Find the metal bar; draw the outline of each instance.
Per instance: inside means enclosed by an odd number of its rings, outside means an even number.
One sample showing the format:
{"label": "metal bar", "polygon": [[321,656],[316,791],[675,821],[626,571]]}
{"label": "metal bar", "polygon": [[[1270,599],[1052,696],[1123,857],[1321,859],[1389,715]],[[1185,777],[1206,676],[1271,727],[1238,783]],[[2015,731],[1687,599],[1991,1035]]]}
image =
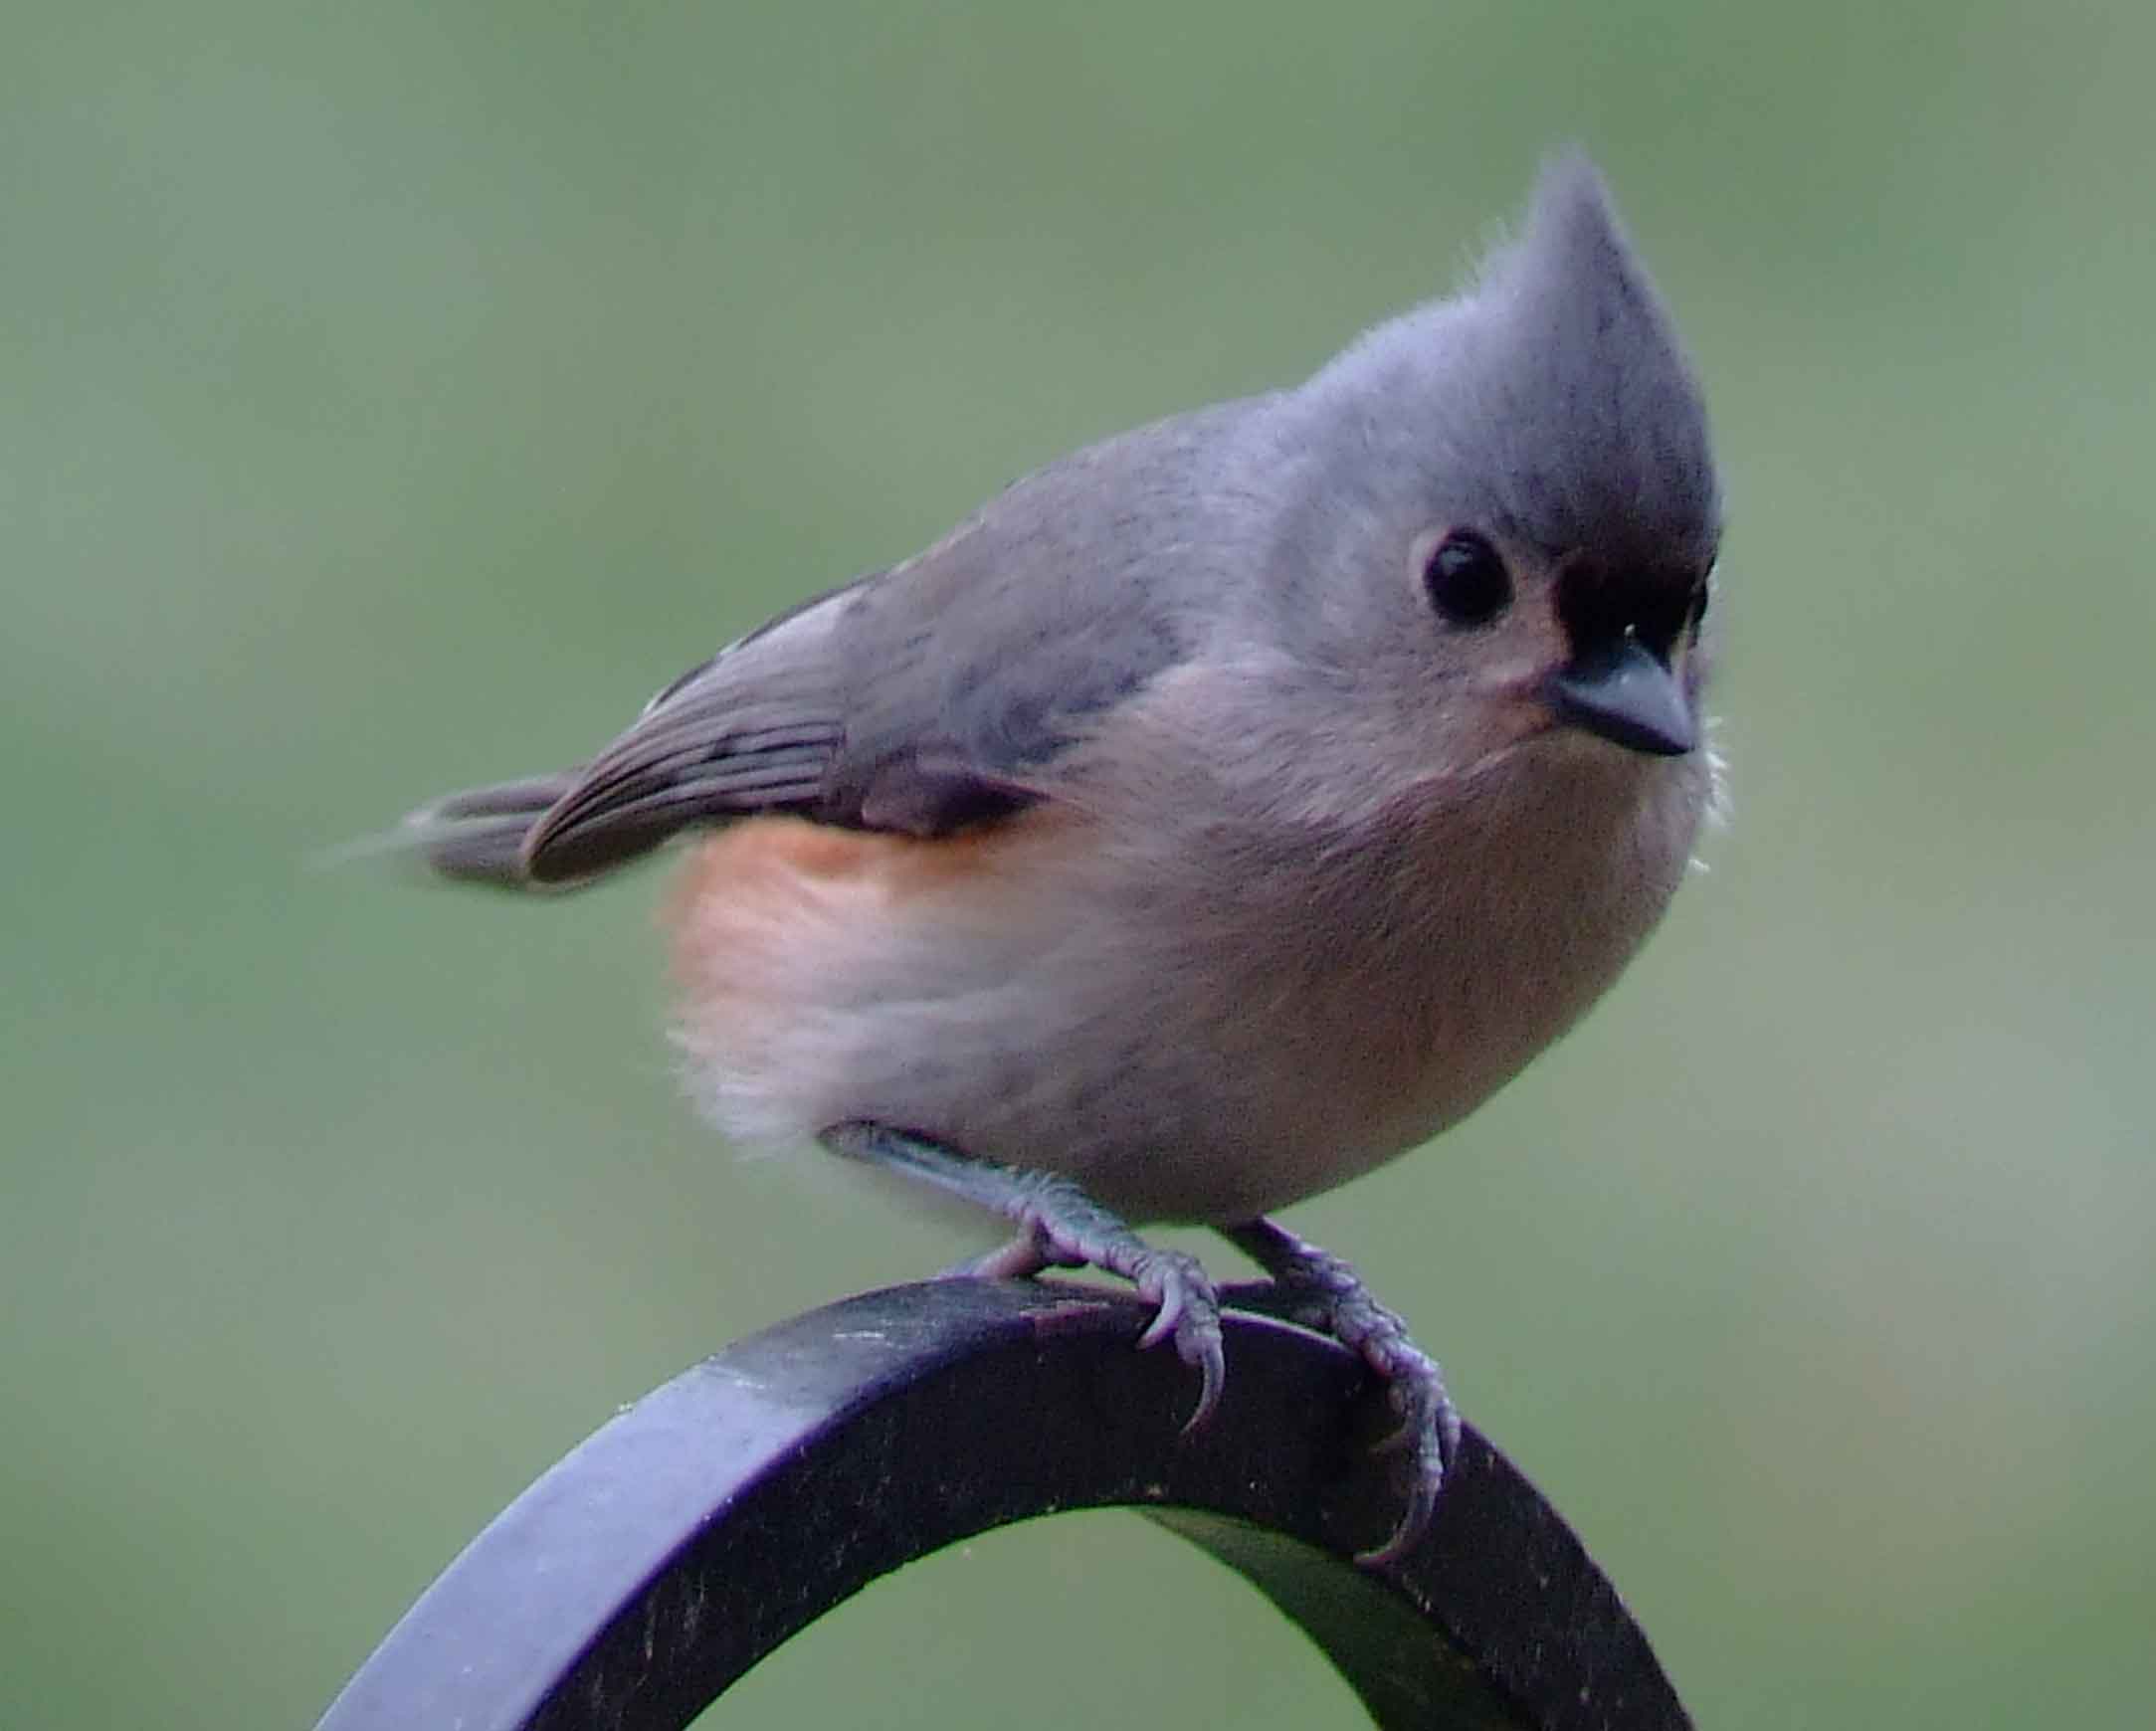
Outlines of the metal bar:
{"label": "metal bar", "polygon": [[752,1664],[827,1610],[887,1571],[993,1526],[1073,1508],[1134,1506],[1246,1576],[1323,1648],[1383,1728],[1677,1731],[1689,1723],[1638,1628],[1555,1510],[1470,1428],[1427,1538],[1397,1566],[1371,1572],[1350,1559],[1388,1533],[1398,1511],[1383,1457],[1369,1451],[1387,1417],[1359,1364],[1332,1342],[1249,1313],[1229,1319],[1227,1396],[1211,1423],[1184,1438],[1191,1375],[1169,1354],[1131,1350],[1150,1312],[1126,1296],[1059,1282],[947,1280],[865,1294],[780,1324],[684,1373],[602,1427],[505,1509],[415,1604],[328,1709],[319,1731],[396,1731],[447,1724],[473,1731],[680,1731]]}

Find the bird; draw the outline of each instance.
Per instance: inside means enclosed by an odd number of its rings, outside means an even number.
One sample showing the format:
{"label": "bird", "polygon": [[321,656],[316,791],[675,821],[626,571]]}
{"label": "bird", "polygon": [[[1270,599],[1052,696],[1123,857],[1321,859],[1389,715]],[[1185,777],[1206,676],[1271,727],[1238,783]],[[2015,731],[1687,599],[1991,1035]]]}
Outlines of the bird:
{"label": "bird", "polygon": [[1441,1370],[1352,1269],[1272,1218],[1429,1141],[1480,1104],[1581,1018],[1663,918],[1720,791],[1701,706],[1714,650],[1721,495],[1697,374],[1593,163],[1575,149],[1545,162],[1523,219],[1457,290],[1368,329],[1304,380],[1111,436],[1013,482],[923,552],[803,601],[674,678],[615,739],[572,768],[446,795],[407,816],[397,838],[444,878],[526,892],[582,886],[676,843],[685,856],[668,911],[688,1089],[739,1144],[822,1145],[1003,1217],[1015,1236],[956,1272],[1005,1277],[1086,1265],[1126,1279],[1151,1308],[1141,1345],[1169,1342],[1201,1380],[1193,1426],[1212,1414],[1226,1380],[1219,1289],[1198,1256],[1148,1243],[1144,1226],[1210,1227],[1266,1270],[1285,1311],[1359,1353],[1391,1400],[1406,1479],[1400,1523],[1363,1561],[1397,1563],[1427,1530],[1462,1433]]}

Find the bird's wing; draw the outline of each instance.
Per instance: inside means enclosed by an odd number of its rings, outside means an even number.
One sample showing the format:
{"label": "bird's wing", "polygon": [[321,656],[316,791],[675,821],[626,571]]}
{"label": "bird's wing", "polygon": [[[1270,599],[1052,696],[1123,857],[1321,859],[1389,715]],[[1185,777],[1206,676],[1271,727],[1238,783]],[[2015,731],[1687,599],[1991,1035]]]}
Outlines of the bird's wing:
{"label": "bird's wing", "polygon": [[646,854],[686,827],[763,811],[813,811],[822,803],[831,771],[843,753],[846,729],[843,682],[831,640],[834,618],[874,576],[795,609],[681,675],[653,698],[635,722],[569,779],[520,839],[519,867],[529,881],[548,883],[582,880]]}
{"label": "bird's wing", "polygon": [[[590,762],[522,839],[522,868],[535,883],[581,879],[647,852],[681,829],[755,812],[793,812],[824,823],[928,836],[1007,815],[1055,795],[1058,759],[1116,706],[1190,652],[1196,628],[1189,548],[1206,545],[1191,465],[1229,405],[1093,447],[1019,482],[922,556],[815,599],[732,645],[666,687],[632,726]],[[1164,558],[1178,561],[1179,582],[1157,582]]]}

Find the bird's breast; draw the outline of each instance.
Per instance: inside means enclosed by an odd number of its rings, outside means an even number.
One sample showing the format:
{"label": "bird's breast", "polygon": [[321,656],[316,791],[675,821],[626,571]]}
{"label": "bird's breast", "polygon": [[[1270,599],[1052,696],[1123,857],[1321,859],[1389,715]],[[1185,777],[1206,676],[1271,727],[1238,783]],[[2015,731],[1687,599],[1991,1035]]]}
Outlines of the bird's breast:
{"label": "bird's breast", "polygon": [[791,818],[758,818],[721,832],[695,850],[672,906],[686,1046],[698,1091],[729,1132],[798,1142],[845,1118],[878,1118],[1007,1163],[1066,1172],[1132,1217],[1230,1221],[1279,1207],[1378,1164],[1463,1116],[1568,1027],[1616,975],[1659,916],[1688,857],[1698,804],[1679,787],[1636,799],[1545,796],[1408,816],[1322,847],[1164,822],[1129,828],[1053,803],[949,838],[925,840],[834,830]]}

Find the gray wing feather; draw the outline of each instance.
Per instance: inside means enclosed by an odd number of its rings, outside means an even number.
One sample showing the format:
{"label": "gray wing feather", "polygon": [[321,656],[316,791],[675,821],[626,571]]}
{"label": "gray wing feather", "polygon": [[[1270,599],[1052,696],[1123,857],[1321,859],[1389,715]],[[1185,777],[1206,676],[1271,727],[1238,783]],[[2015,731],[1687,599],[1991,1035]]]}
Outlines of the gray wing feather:
{"label": "gray wing feather", "polygon": [[626,732],[588,764],[521,840],[521,869],[537,884],[581,879],[647,852],[681,829],[755,812],[791,811],[828,824],[929,835],[993,819],[1055,795],[1059,760],[1118,704],[1189,653],[1209,604],[1208,565],[1233,556],[1233,541],[1209,521],[1207,475],[1228,425],[1262,399],[1181,417],[1080,452],[1015,484],[921,557],[816,598],[745,637],[665,688]]}
{"label": "gray wing feather", "polygon": [[726,651],[656,703],[595,759],[533,826],[522,843],[523,867],[535,883],[585,877],[651,851],[684,828],[758,812],[816,810],[846,735],[838,687],[815,659],[771,649]]}
{"label": "gray wing feather", "polygon": [[[951,811],[962,821],[1054,794],[1061,759],[1096,732],[1105,716],[1193,651],[1222,608],[1224,589],[1252,570],[1265,534],[1265,505],[1219,480],[1236,429],[1274,398],[1255,398],[1176,417],[1076,454],[1016,483],[927,554],[851,596],[841,640],[850,665],[846,753],[833,765],[833,818],[878,827],[918,828],[873,821],[878,809]],[[956,795],[955,779],[972,776],[979,800]],[[930,784],[923,802],[905,796],[915,779]]]}

